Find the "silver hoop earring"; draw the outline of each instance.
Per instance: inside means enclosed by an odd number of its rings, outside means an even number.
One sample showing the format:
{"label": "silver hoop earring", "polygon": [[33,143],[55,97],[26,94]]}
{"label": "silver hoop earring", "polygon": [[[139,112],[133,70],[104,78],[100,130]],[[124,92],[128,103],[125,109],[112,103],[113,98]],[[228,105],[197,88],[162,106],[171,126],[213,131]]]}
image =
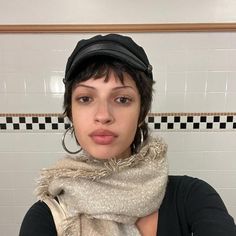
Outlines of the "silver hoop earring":
{"label": "silver hoop earring", "polygon": [[[74,132],[74,127],[72,126],[70,126],[65,132],[62,137],[62,146],[64,150],[70,154],[75,154],[79,153],[82,149],[81,147],[78,151],[71,151],[66,147],[65,143],[65,139],[68,132],[70,132],[71,136]],[[78,144],[77,140],[76,141]]]}
{"label": "silver hoop earring", "polygon": [[144,138],[142,129],[139,127],[140,133],[140,144],[141,146],[144,141]]}

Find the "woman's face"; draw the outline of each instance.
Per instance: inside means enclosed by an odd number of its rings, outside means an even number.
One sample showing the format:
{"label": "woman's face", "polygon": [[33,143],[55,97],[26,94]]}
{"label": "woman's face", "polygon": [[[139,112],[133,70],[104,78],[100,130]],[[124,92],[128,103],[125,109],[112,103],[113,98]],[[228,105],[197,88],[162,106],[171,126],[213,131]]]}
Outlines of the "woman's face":
{"label": "woman's face", "polygon": [[119,158],[126,157],[131,154],[130,146],[134,139],[137,127],[140,110],[140,96],[134,81],[128,74],[124,74],[124,84],[111,72],[108,82],[104,82],[104,78],[96,79],[96,80],[92,78],[86,81],[81,82],[77,84],[72,93],[72,121],[74,126],[76,138],[83,149],[96,159],[109,159],[114,157]]}

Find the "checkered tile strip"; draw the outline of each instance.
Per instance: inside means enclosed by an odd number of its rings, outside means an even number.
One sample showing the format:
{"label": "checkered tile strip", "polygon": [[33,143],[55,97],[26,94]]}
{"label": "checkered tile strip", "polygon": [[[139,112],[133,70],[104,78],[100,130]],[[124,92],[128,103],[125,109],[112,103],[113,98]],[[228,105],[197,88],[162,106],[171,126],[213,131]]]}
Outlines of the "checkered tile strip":
{"label": "checkered tile strip", "polygon": [[169,116],[149,116],[147,119],[150,128],[154,130],[171,130],[175,131],[184,130],[196,131],[199,130],[236,130],[236,115],[185,115],[181,116],[177,115],[171,115]]}
{"label": "checkered tile strip", "polygon": [[[147,121],[151,129],[155,131],[181,131],[213,130],[236,130],[236,115],[185,115],[174,115],[150,115],[147,117]],[[68,118],[61,116],[22,116],[17,116],[0,116],[0,131],[28,131],[32,130],[43,131],[56,131],[61,130],[63,131],[69,127],[70,125]]]}
{"label": "checkered tile strip", "polygon": [[44,131],[45,130],[64,130],[71,126],[68,119],[64,117],[60,116],[10,116],[6,116],[4,117],[0,117],[0,130],[7,130],[12,131],[12,130],[16,131],[19,130],[19,131],[32,130]]}

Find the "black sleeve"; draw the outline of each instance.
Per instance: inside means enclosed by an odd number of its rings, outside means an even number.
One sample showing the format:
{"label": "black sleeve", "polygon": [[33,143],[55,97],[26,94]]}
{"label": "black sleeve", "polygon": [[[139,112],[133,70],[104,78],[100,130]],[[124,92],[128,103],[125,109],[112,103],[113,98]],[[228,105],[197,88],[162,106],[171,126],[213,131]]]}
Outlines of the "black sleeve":
{"label": "black sleeve", "polygon": [[188,223],[194,236],[208,236],[212,235],[217,236],[236,236],[236,227],[233,218],[229,214],[222,200],[217,192],[210,185],[203,181],[198,179],[192,178],[191,184],[189,186],[188,190],[185,194],[185,211],[188,219]]}
{"label": "black sleeve", "polygon": [[24,218],[21,226],[19,236],[56,236],[57,234],[53,218],[50,210],[46,204],[44,202],[38,201],[29,209]]}

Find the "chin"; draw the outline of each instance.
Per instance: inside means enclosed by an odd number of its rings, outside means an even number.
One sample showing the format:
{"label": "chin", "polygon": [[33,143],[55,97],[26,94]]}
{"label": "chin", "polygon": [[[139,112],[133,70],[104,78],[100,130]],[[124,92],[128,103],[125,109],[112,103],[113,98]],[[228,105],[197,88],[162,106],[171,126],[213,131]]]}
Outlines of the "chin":
{"label": "chin", "polygon": [[100,152],[96,151],[93,155],[93,153],[90,153],[91,156],[96,159],[102,160],[106,160],[111,159],[117,156],[117,155],[114,154],[110,152]]}
{"label": "chin", "polygon": [[113,159],[111,158],[120,159],[124,159],[130,156],[132,154],[125,153],[121,152],[123,153],[116,153],[112,154],[110,151],[108,155],[107,153],[102,155],[98,155],[94,156],[95,159],[106,160]]}
{"label": "chin", "polygon": [[119,151],[120,150],[111,150],[111,147],[107,148],[103,146],[102,147],[98,147],[93,150],[87,150],[87,151],[90,155],[96,159],[102,160],[106,160],[121,156],[123,152],[123,150]]}

